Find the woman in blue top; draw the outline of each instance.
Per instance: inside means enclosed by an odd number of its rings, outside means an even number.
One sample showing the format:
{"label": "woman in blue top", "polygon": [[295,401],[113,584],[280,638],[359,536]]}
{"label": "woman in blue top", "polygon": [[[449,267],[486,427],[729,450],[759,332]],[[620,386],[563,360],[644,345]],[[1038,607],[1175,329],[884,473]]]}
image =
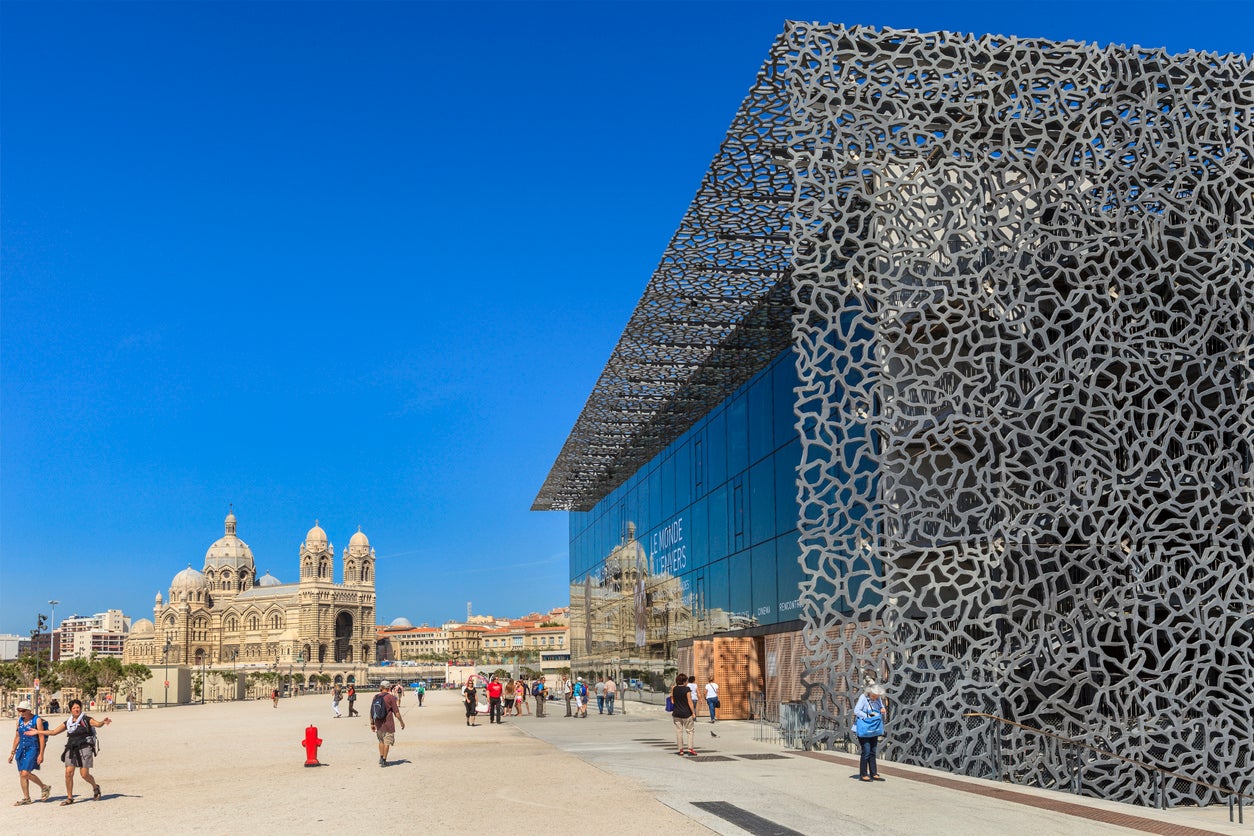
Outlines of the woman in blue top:
{"label": "woman in blue top", "polygon": [[41,801],[47,801],[52,787],[42,782],[34,773],[42,763],[46,741],[42,736],[27,737],[26,732],[32,729],[44,727],[43,721],[38,716],[33,714],[30,702],[22,700],[16,707],[19,714],[16,733],[9,759],[10,764],[16,759],[23,798],[16,802],[14,806],[20,806],[32,803],[28,784],[32,782],[41,788]]}
{"label": "woman in blue top", "polygon": [[[884,692],[880,686],[873,684],[866,687],[864,694],[860,696],[855,706],[854,713],[857,720],[853,729],[859,738],[861,751],[860,758],[859,777],[861,781],[884,781],[878,776],[877,761],[877,749],[879,737],[883,734],[883,721],[887,702],[884,698]],[[864,725],[866,721],[871,721],[880,720],[880,732],[864,736]]]}

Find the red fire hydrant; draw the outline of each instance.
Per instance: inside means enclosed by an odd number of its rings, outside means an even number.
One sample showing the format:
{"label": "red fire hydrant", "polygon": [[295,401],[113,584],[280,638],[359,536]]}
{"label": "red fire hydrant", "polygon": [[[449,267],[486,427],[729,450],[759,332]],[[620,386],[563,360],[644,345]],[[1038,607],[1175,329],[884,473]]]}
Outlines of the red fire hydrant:
{"label": "red fire hydrant", "polygon": [[318,736],[317,726],[309,725],[306,730],[305,737],[301,745],[306,749],[307,757],[305,764],[306,767],[316,767],[321,765],[317,758],[317,752],[318,748],[323,742]]}

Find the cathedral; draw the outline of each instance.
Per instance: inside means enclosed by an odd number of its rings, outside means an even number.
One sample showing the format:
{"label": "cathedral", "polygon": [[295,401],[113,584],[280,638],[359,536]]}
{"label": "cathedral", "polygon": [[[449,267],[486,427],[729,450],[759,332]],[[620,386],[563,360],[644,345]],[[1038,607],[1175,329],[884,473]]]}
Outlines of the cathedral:
{"label": "cathedral", "polygon": [[268,573],[258,577],[251,548],[236,535],[236,517],[230,512],[225,520],[225,534],[207,549],[202,571],[189,567],[176,574],[170,583],[167,598],[156,594],[153,620],[141,619],[133,624],[124,649],[124,662],[219,667],[223,665],[314,668],[329,673],[360,671],[375,658],[375,554],[365,534],[357,530],[342,553],[342,583],[334,583],[335,553],[325,531],[315,522],[299,549],[299,581],[287,584]]}

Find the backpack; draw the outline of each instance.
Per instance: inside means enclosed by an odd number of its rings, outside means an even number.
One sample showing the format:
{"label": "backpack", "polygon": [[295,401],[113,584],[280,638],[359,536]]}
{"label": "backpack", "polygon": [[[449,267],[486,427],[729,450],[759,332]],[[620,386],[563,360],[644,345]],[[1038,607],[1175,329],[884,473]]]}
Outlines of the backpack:
{"label": "backpack", "polygon": [[574,687],[574,696],[583,698],[586,694],[586,686],[582,683],[577,683]]}
{"label": "backpack", "polygon": [[536,682],[532,687],[532,696],[540,696],[542,692],[542,687],[540,683]]}
{"label": "backpack", "polygon": [[380,723],[384,722],[388,716],[388,706],[384,694],[380,693],[375,695],[372,701],[370,709],[370,717],[373,722]]}

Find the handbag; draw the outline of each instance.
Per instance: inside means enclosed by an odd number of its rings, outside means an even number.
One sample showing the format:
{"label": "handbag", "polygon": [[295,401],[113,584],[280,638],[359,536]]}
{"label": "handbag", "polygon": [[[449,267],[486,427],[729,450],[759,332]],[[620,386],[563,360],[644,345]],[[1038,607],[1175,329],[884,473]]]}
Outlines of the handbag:
{"label": "handbag", "polygon": [[714,697],[713,701],[713,705],[715,709],[721,708],[721,703],[719,697]]}
{"label": "handbag", "polygon": [[871,718],[857,718],[855,728],[857,736],[864,738],[877,737],[883,735],[884,731],[882,714]]}
{"label": "handbag", "polygon": [[674,708],[673,701],[671,696],[667,696],[665,703],[665,711],[669,713],[673,712]]}

